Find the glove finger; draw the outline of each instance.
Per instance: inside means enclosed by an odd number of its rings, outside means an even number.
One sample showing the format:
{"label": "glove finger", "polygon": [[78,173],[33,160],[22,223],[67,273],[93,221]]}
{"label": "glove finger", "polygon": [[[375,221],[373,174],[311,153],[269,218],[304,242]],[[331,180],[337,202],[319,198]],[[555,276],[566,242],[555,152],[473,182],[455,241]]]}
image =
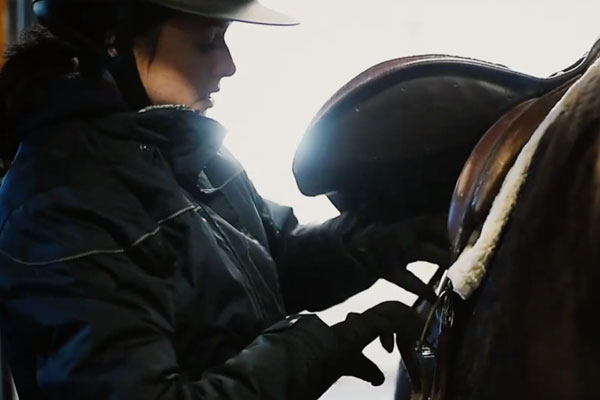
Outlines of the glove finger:
{"label": "glove finger", "polygon": [[[344,325],[344,335],[351,344],[357,349],[362,349],[379,337],[382,344],[385,349],[394,347],[394,340],[393,335],[395,330],[394,319],[402,317],[399,315],[383,315],[368,311],[359,315],[349,315]],[[391,346],[389,338],[383,338],[383,336],[391,336]]]}
{"label": "glove finger", "polygon": [[424,322],[423,318],[414,310],[402,303],[395,301],[389,301],[380,304],[368,310],[363,314],[368,320],[370,325],[373,325],[373,332],[379,336],[386,333],[391,333],[406,332],[408,335],[416,338],[420,335]]}
{"label": "glove finger", "polygon": [[392,270],[386,278],[389,281],[408,291],[417,295],[422,298],[424,298],[430,302],[435,302],[437,298],[434,290],[422,281],[415,275],[411,272],[403,268],[397,268]]}
{"label": "glove finger", "polygon": [[394,334],[382,334],[380,337],[380,342],[382,346],[388,353],[392,353],[394,349]]}
{"label": "glove finger", "polygon": [[[379,337],[386,336],[392,336],[393,342],[393,334],[404,331],[410,336],[417,337],[420,333],[422,328],[423,322],[420,316],[411,308],[397,301],[388,301],[380,304],[366,311],[362,314],[349,314],[344,322],[333,326],[332,328],[340,332],[339,335],[345,338],[348,343],[351,343],[353,348],[362,349],[370,343]],[[382,344],[386,349],[390,347],[388,344],[389,339],[383,338]]]}
{"label": "glove finger", "polygon": [[383,328],[395,333],[399,333],[406,338],[410,338],[416,342],[420,336],[426,321],[418,312],[402,303],[395,301],[389,301],[380,304],[372,308],[364,313],[369,313],[371,319],[377,321]]}
{"label": "glove finger", "polygon": [[416,313],[411,308],[402,302],[396,301],[391,300],[380,303],[370,308],[358,316],[368,316],[372,315],[385,316],[389,316],[411,314]]}
{"label": "glove finger", "polygon": [[379,386],[383,384],[385,380],[384,374],[382,372],[374,363],[362,354],[360,354],[356,359],[351,362],[350,367],[347,374],[363,380],[370,383],[374,386]]}
{"label": "glove finger", "polygon": [[349,346],[348,349],[357,350],[361,350],[378,338],[383,346],[388,352],[392,352],[394,348],[394,343],[395,321],[390,320],[397,318],[403,319],[401,316],[385,316],[373,314],[367,316],[363,315],[360,321],[357,324],[347,320],[340,324],[334,326],[331,328],[338,332],[338,336],[343,338],[344,342]]}

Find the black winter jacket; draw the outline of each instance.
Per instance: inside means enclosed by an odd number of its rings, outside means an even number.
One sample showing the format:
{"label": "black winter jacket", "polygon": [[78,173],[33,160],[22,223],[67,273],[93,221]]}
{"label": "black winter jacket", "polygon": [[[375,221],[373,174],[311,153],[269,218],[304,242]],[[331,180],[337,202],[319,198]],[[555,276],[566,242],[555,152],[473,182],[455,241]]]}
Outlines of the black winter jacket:
{"label": "black winter jacket", "polygon": [[345,253],[339,237],[350,228],[340,219],[315,227],[299,226],[289,209],[266,202],[259,196],[239,164],[222,148],[223,130],[219,124],[192,111],[169,106],[140,112],[125,112],[116,94],[101,83],[75,77],[58,79],[53,88],[38,106],[23,112],[14,133],[22,140],[16,158],[0,189],[0,327],[21,399],[295,399],[295,388],[311,386],[323,372],[310,362],[334,345],[329,328],[314,316],[298,319],[285,317],[301,310],[322,310],[373,284],[375,277]]}

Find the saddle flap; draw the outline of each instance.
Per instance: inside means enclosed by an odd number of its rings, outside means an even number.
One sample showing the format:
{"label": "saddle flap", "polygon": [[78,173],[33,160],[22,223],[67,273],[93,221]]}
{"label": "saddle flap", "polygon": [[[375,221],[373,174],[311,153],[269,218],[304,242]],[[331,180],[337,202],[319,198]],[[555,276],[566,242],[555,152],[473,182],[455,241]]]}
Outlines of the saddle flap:
{"label": "saddle flap", "polygon": [[503,66],[467,58],[439,55],[414,56],[387,61],[363,72],[340,89],[316,114],[296,152],[293,169],[297,184],[302,193],[310,196],[326,194],[340,211],[352,211],[377,220],[396,220],[410,215],[447,212],[458,177],[473,148],[489,128],[508,111],[527,100],[540,97],[581,73],[600,49],[598,42],[591,53],[566,70],[549,78],[539,78],[513,71]]}

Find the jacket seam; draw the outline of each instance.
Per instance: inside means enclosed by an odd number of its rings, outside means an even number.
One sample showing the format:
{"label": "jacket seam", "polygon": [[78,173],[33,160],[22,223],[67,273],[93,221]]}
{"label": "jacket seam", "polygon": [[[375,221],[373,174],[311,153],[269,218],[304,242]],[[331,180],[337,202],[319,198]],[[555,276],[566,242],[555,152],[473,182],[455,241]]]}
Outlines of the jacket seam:
{"label": "jacket seam", "polygon": [[199,210],[201,208],[196,205],[191,205],[177,211],[169,216],[158,221],[157,223],[159,226],[155,229],[142,235],[130,245],[123,248],[113,249],[97,249],[55,259],[46,261],[28,261],[22,260],[1,249],[0,248],[0,253],[6,257],[19,264],[29,266],[41,266],[72,261],[95,255],[104,254],[121,254],[126,252],[127,250],[137,246],[150,237],[157,235],[161,229],[161,225],[174,219],[190,211],[194,212]]}

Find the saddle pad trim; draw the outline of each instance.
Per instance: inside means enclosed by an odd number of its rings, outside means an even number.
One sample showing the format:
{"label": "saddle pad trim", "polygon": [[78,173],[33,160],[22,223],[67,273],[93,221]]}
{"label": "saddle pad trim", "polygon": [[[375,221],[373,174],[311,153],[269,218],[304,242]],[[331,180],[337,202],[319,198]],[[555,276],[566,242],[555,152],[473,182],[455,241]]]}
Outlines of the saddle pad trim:
{"label": "saddle pad trim", "polygon": [[600,59],[597,59],[593,64],[567,91],[534,132],[531,138],[523,148],[507,175],[498,194],[494,200],[489,214],[484,223],[478,236],[474,233],[469,244],[449,269],[448,276],[452,282],[455,292],[465,299],[469,298],[474,291],[479,287],[487,271],[488,265],[498,244],[499,240],[518,198],[520,192],[526,180],[535,153],[541,140],[552,124],[590,88],[594,88],[593,81],[600,78]]}

